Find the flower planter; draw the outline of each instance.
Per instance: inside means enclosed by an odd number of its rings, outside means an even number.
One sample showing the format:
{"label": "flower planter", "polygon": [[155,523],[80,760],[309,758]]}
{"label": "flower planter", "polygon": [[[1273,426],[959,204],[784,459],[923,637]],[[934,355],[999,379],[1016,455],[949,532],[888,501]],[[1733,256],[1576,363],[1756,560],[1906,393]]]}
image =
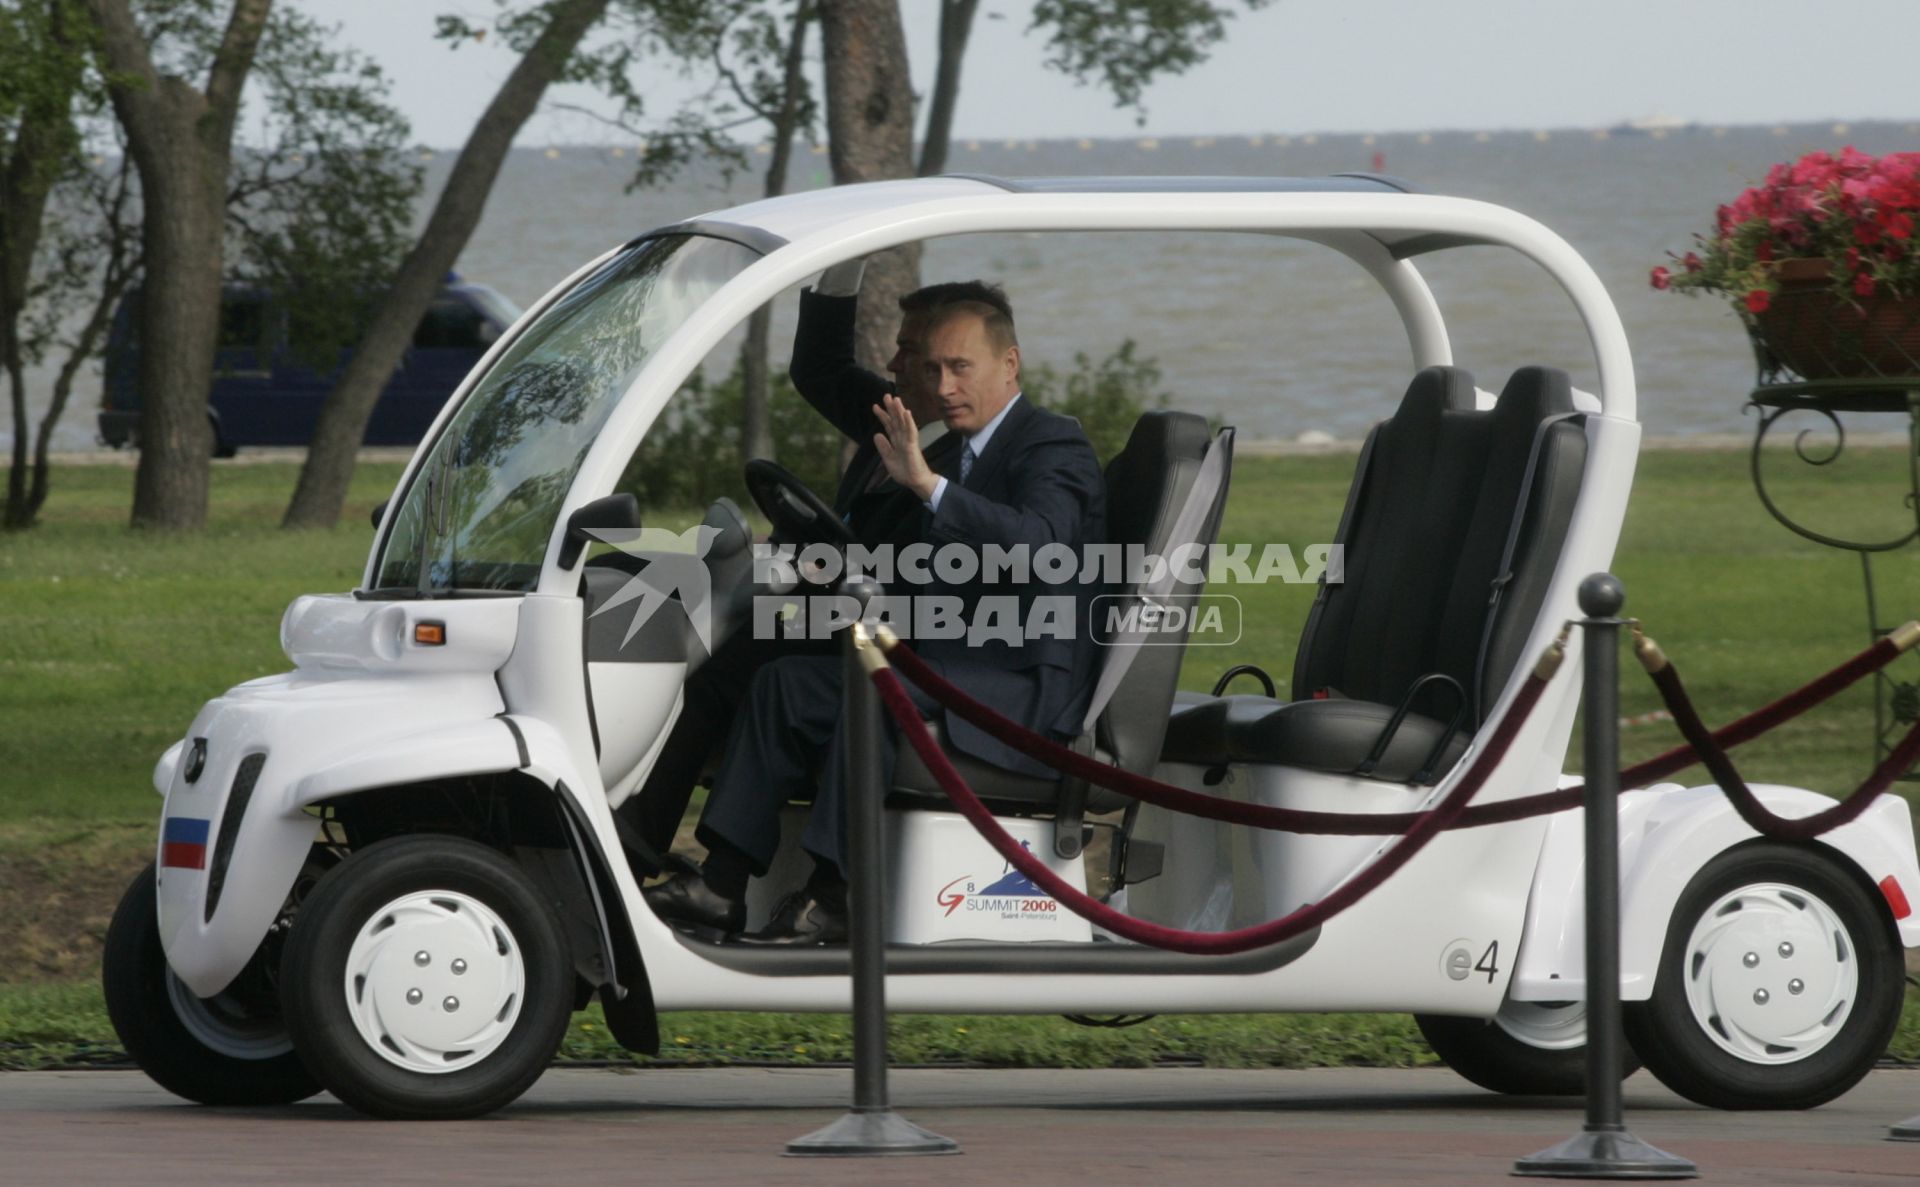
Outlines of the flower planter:
{"label": "flower planter", "polygon": [[1757,313],[1743,313],[1761,355],[1764,370],[1788,370],[1807,380],[1887,378],[1920,374],[1920,297],[1904,297],[1883,293],[1861,299],[1834,292],[1827,258],[1781,260],[1773,269],[1778,288],[1767,308]]}

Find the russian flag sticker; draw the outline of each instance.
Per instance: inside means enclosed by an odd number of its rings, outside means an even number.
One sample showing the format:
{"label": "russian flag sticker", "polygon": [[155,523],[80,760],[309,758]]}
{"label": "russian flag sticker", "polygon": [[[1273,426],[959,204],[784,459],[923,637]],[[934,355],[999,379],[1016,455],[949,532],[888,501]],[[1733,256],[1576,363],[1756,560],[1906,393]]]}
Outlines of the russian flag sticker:
{"label": "russian flag sticker", "polygon": [[210,828],[210,820],[184,817],[169,817],[164,822],[161,867],[192,869],[204,869],[206,865],[207,844]]}

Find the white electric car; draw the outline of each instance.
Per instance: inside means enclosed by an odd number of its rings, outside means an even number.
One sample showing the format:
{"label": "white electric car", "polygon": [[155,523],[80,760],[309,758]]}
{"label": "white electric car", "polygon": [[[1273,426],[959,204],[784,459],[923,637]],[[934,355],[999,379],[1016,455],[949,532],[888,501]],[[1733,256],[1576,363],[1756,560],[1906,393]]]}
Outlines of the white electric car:
{"label": "white electric car", "polygon": [[[1444,796],[1575,605],[1579,579],[1609,566],[1626,509],[1640,435],[1632,361],[1618,315],[1591,268],[1561,238],[1517,212],[1359,175],[1318,179],[925,179],[841,188],[752,203],[646,233],[585,266],[540,301],[490,351],[438,418],[387,506],[359,589],[297,598],[280,627],[293,671],[243,683],[208,703],[154,771],[164,805],[156,864],[130,888],[109,934],[104,976],[112,1018],[129,1051],[163,1087],[209,1104],[290,1102],[325,1088],[366,1114],[417,1118],[474,1116],[512,1102],[549,1064],[572,1014],[597,995],[620,1042],[654,1051],[657,1010],[845,1011],[851,997],[845,948],[756,949],[682,934],[649,911],[624,854],[612,811],[643,779],[678,713],[687,673],[748,622],[757,587],[748,526],[729,500],[707,512],[694,582],[678,578],[649,616],[622,608],[667,556],[586,547],[641,526],[617,484],[636,448],[701,361],[756,309],[826,268],[904,243],[977,233],[1131,232],[1250,233],[1308,241],[1343,256],[1384,290],[1405,326],[1412,364],[1404,399],[1368,439],[1340,528],[1345,580],[1322,583],[1289,686],[1257,695],[1175,693],[1182,647],[1106,648],[1125,675],[1090,716],[1081,746],[1127,769],[1204,792],[1272,805],[1366,813],[1413,812]],[[1446,1062],[1477,1083],[1506,1092],[1578,1092],[1584,1035],[1581,824],[1577,811],[1444,834],[1368,898],[1310,934],[1240,956],[1175,955],[1104,936],[1008,870],[905,757],[889,799],[889,1006],[911,1012],[1411,1011]],[[1622,980],[1629,1036],[1638,1058],[1682,1094],[1719,1107],[1811,1107],[1850,1088],[1884,1050],[1902,1008],[1902,948],[1920,943],[1920,882],[1907,806],[1894,796],[1813,844],[1761,840],[1714,788],[1663,784],[1621,798]],[[1143,919],[1202,931],[1255,924],[1317,899],[1396,841],[1250,831],[1140,807],[1106,791],[961,764],[1001,821],[1062,875]],[[1545,366],[1478,383],[1457,364],[1419,258],[1466,244],[1510,247],[1556,280],[1590,338],[1598,381],[1590,395]],[[1112,538],[1159,553],[1212,540],[1227,490],[1232,435],[1178,410],[1147,413],[1108,468]],[[1579,697],[1579,663],[1563,665],[1477,802],[1507,799],[1558,787]],[[755,497],[790,540],[829,536],[799,482],[763,471]],[[1802,816],[1831,802],[1808,791],[1770,785],[1756,790],[1773,811]],[[783,858],[753,892],[757,918],[802,867]]]}

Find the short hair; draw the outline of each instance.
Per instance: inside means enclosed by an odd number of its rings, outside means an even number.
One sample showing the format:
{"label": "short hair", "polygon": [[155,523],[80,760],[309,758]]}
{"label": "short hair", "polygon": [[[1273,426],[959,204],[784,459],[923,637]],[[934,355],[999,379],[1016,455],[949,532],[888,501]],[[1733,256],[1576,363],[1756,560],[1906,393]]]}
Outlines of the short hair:
{"label": "short hair", "polygon": [[989,282],[973,280],[926,286],[901,298],[900,303],[903,314],[925,313],[929,319],[929,328],[959,315],[977,316],[982,319],[989,341],[996,351],[1003,352],[1018,345],[1012,309],[1003,289]]}
{"label": "short hair", "polygon": [[1011,323],[1014,316],[1009,300],[1001,286],[981,280],[969,280],[928,285],[907,294],[899,299],[899,307],[903,313],[929,313],[942,306],[959,302],[975,302],[991,306]]}

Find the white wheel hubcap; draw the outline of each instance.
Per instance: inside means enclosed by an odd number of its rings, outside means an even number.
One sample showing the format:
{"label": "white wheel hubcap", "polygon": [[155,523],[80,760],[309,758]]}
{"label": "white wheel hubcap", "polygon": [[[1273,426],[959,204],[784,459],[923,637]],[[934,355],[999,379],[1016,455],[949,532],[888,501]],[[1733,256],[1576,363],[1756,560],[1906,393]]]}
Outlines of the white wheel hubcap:
{"label": "white wheel hubcap", "polygon": [[1562,1003],[1521,1002],[1509,999],[1504,1001],[1494,1019],[1495,1023],[1510,1036],[1529,1046],[1545,1050],[1567,1050],[1582,1047],[1586,1042],[1585,1004],[1580,1002]]}
{"label": "white wheel hubcap", "polygon": [[266,1060],[289,1053],[293,1049],[290,1036],[278,1018],[254,1018],[222,994],[211,1000],[198,998],[169,969],[165,977],[166,990],[175,1014],[185,1029],[202,1045],[220,1055],[239,1060]]}
{"label": "white wheel hubcap", "polygon": [[364,1041],[389,1062],[415,1072],[442,1074],[478,1064],[505,1042],[518,1016],[525,994],[525,965],[515,937],[494,910],[468,895],[443,890],[411,894],[390,902],[370,916],[351,945],[343,983],[350,1014]]}
{"label": "white wheel hubcap", "polygon": [[1859,970],[1852,939],[1831,907],[1802,888],[1776,883],[1760,883],[1736,889],[1717,900],[1695,923],[1684,953],[1687,1000],[1697,1023],[1718,1046],[1746,1062],[1773,1065],[1796,1062],[1827,1046],[1844,1028],[1857,998]]}

